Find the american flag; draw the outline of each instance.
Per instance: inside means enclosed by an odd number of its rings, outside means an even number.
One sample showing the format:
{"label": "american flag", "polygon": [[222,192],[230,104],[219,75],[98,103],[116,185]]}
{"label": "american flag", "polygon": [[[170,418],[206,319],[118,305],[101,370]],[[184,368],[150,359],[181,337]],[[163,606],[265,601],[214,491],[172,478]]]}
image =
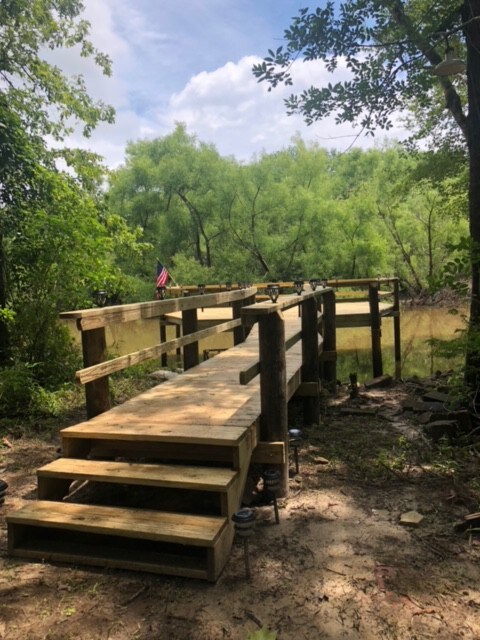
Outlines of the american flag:
{"label": "american flag", "polygon": [[168,271],[165,266],[158,261],[157,262],[157,270],[156,287],[161,287],[166,285],[169,279],[169,275]]}

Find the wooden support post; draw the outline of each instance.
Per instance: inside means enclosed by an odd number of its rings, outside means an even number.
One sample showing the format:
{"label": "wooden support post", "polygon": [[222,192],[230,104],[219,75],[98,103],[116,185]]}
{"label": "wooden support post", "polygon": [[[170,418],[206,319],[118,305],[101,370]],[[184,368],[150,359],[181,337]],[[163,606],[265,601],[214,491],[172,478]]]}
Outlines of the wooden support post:
{"label": "wooden support post", "polygon": [[372,354],[373,376],[375,378],[383,375],[383,370],[381,344],[381,319],[379,307],[378,284],[372,282],[369,286],[369,305],[370,311],[371,333]]}
{"label": "wooden support post", "polygon": [[395,279],[393,283],[393,289],[394,297],[393,306],[394,314],[393,318],[394,336],[394,347],[395,369],[395,377],[400,380],[401,374],[401,343],[400,320],[399,284],[399,280]]}
{"label": "wooden support post", "polygon": [[[107,375],[85,385],[86,406],[88,419],[92,418],[110,409],[109,379]],[[82,342],[83,362],[85,368],[105,361],[106,357],[106,344],[105,327],[82,331]]]}
{"label": "wooden support post", "polygon": [[[234,328],[233,333],[233,337],[234,345],[237,345],[245,341],[245,327],[242,325]],[[244,305],[244,300],[238,300],[232,302],[232,311],[233,319],[241,318],[241,310]]]}
{"label": "wooden support post", "polygon": [[[165,316],[161,316],[160,319],[160,342],[162,343],[166,342],[166,333]],[[163,367],[167,367],[168,363],[167,358],[167,353],[163,353],[161,356],[161,366]]]}
{"label": "wooden support post", "polygon": [[[260,382],[261,408],[261,422],[260,426],[261,440],[269,442],[288,442],[288,419],[285,342],[285,330],[283,316],[280,312],[259,316],[259,352],[261,365]],[[281,477],[281,495],[288,495],[288,464],[271,465],[280,471]]]}
{"label": "wooden support post", "polygon": [[[197,316],[197,308],[182,311],[182,320],[183,334],[184,336],[191,333],[195,333],[198,329]],[[198,341],[189,345],[185,345],[183,350],[184,370],[189,369],[199,364],[199,354]]]}
{"label": "wooden support post", "polygon": [[[176,348],[176,358],[177,362],[176,363],[177,367],[180,366],[182,354],[181,347]],[[176,338],[180,338],[181,336],[182,329],[181,325],[177,324],[175,326],[175,334]]]}
{"label": "wooden support post", "polygon": [[[318,349],[317,308],[317,303],[315,298],[310,298],[301,303],[302,345],[302,364],[301,377],[302,383],[307,382],[318,383],[319,374]],[[303,399],[304,421],[306,425],[313,425],[319,423],[320,411],[320,404],[319,393],[312,397],[306,397]]]}
{"label": "wooden support post", "polygon": [[[336,330],[335,307],[335,295],[333,290],[323,294],[323,350],[329,354],[336,353]],[[322,374],[322,378],[329,389],[334,394],[336,390],[336,357],[329,356],[328,360],[323,360],[321,368]]]}

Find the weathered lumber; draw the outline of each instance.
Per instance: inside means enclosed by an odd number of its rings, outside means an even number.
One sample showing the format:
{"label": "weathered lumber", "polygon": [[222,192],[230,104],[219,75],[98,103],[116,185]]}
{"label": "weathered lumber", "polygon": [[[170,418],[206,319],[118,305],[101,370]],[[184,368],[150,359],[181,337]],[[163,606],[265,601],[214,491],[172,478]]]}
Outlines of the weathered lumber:
{"label": "weathered lumber", "polygon": [[[187,335],[123,356],[99,363],[76,372],[76,378],[82,385],[128,367],[159,356],[163,353],[168,352],[183,346],[190,345],[206,338],[231,329],[240,325],[241,319],[235,319]],[[86,334],[91,332],[84,332],[82,336]]]}

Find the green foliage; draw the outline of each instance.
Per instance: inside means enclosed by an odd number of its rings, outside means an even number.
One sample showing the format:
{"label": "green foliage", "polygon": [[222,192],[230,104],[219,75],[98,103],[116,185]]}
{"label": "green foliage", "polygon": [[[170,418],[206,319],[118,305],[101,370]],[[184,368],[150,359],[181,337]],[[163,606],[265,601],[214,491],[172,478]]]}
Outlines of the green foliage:
{"label": "green foliage", "polygon": [[[462,17],[459,5],[452,1],[438,2],[428,6],[421,0],[409,0],[387,3],[377,0],[348,0],[340,5],[330,2],[313,10],[301,9],[284,33],[285,45],[269,51],[263,61],[253,67],[253,72],[260,82],[265,80],[272,88],[282,83],[292,86],[297,58],[305,61],[320,60],[324,62],[327,70],[333,74],[341,63],[350,71],[348,79],[338,82],[327,82],[321,87],[312,86],[298,95],[293,94],[286,101],[287,113],[301,113],[308,124],[334,113],[338,122],[351,122],[359,125],[366,134],[372,135],[377,128],[389,130],[393,125],[393,114],[409,105],[414,105],[418,116],[431,112],[436,98],[438,105],[436,125],[445,123],[445,116],[441,110],[447,93],[447,107],[458,123],[464,126],[464,116],[461,110],[461,100],[451,81],[431,74],[429,67],[438,64],[443,59],[444,31],[450,31],[450,44],[457,48],[461,45],[460,38]],[[425,129],[426,117],[417,117]]]}
{"label": "green foliage", "polygon": [[40,386],[36,380],[34,366],[20,365],[4,369],[0,369],[0,413],[3,416],[28,416],[55,415],[58,407],[54,394],[50,393]]}
{"label": "green foliage", "polygon": [[[65,309],[91,306],[91,290],[107,286],[111,294],[122,295],[130,286],[116,263],[117,258],[127,260],[142,253],[146,247],[138,242],[138,232],[129,229],[124,219],[109,213],[104,202],[103,185],[105,170],[97,155],[80,150],[64,149],[52,151],[45,144],[46,134],[60,141],[79,123],[83,123],[85,136],[101,121],[113,121],[113,108],[89,98],[82,76],[69,78],[57,67],[48,62],[48,51],[55,48],[76,50],[80,56],[92,59],[106,74],[110,74],[110,60],[88,41],[89,24],[81,18],[84,7],[80,0],[21,0],[4,2],[0,6],[0,204],[0,366],[12,365],[12,402],[16,407],[17,387],[15,381],[23,376],[34,400],[41,393],[40,388],[27,383],[31,379],[49,389],[70,378],[78,363],[78,353],[72,346],[64,329],[58,326],[58,313]],[[56,163],[62,157],[70,171],[61,172]]]}
{"label": "green foliage", "polygon": [[109,58],[94,47],[88,39],[89,23],[80,17],[84,8],[81,0],[71,0],[59,2],[55,0],[19,0],[3,2],[0,6],[0,75],[11,111],[20,115],[27,132],[43,135],[48,134],[60,140],[72,130],[72,125],[75,120],[84,122],[84,134],[88,135],[99,121],[113,122],[114,109],[100,102],[94,102],[87,94],[83,76],[68,78],[58,67],[47,62],[48,49],[75,48],[83,58],[92,58],[105,74],[110,75],[111,67]]}
{"label": "green foliage", "polygon": [[153,271],[157,256],[165,263],[178,284],[208,283],[243,280],[287,280],[299,277],[365,277],[380,274],[399,275],[412,295],[438,286],[438,272],[451,256],[448,243],[460,242],[467,232],[465,201],[459,197],[461,190],[445,163],[446,180],[442,181],[436,165],[445,155],[428,153],[408,154],[394,145],[366,152],[356,149],[344,154],[329,153],[315,145],[307,145],[297,136],[288,149],[256,158],[246,166],[221,157],[209,146],[188,135],[184,126],[178,125],[172,134],[153,141],[143,141],[129,145],[127,163],[113,175],[108,199],[111,210],[137,229],[137,246],[146,243],[145,251],[119,261],[132,276],[153,282]]}

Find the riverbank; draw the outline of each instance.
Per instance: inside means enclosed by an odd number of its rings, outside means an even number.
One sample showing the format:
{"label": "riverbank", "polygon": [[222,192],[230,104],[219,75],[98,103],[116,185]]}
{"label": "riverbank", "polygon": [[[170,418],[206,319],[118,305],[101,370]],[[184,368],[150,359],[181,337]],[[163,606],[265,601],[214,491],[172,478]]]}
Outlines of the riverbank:
{"label": "riverbank", "polygon": [[[454,448],[444,440],[436,444],[426,438],[417,414],[406,408],[424,386],[409,380],[385,389],[361,390],[358,397],[352,399],[346,386],[327,403],[320,425],[305,432],[300,454],[300,471],[296,475],[292,466],[289,498],[280,502],[280,525],[275,524],[272,507],[257,507],[257,531],[250,544],[252,579],[245,580],[242,548],[236,545],[224,572],[216,584],[145,574],[35,563],[7,557],[4,515],[35,496],[35,469],[55,457],[59,442],[55,428],[48,439],[7,434],[0,453],[1,477],[10,484],[1,514],[0,559],[0,636],[6,640],[99,640],[163,639],[190,640],[245,639],[263,626],[277,633],[277,640],[358,638],[404,640],[433,637],[448,640],[480,638],[480,544],[476,537],[454,531],[454,525],[480,505],[479,453],[473,448]],[[402,516],[409,512],[418,513],[422,520],[415,528],[401,524]]]}

